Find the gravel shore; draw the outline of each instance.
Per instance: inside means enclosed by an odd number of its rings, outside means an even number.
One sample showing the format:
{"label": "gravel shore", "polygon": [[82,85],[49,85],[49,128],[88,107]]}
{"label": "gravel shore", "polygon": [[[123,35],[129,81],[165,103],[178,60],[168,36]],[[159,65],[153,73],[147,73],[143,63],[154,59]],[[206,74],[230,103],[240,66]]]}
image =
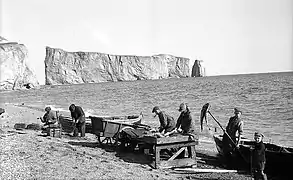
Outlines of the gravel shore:
{"label": "gravel shore", "polygon": [[[1,104],[1,107],[5,109],[6,113],[2,114],[0,120],[0,179],[164,179],[168,180],[177,179],[205,179],[214,180],[218,179],[222,180],[229,179],[247,180],[252,178],[248,172],[218,173],[192,173],[177,171],[170,169],[154,169],[149,165],[150,161],[144,154],[127,152],[120,152],[116,151],[112,148],[107,148],[100,146],[96,139],[95,135],[87,133],[85,138],[74,138],[65,134],[60,138],[56,138],[44,136],[40,131],[28,130],[15,130],[12,126],[16,123],[40,123],[37,117],[42,116],[44,112],[37,109],[18,106],[11,104]],[[216,155],[215,145],[206,137],[200,135],[200,139],[204,140],[196,148],[198,161],[197,168],[208,169],[224,169],[223,165]]]}

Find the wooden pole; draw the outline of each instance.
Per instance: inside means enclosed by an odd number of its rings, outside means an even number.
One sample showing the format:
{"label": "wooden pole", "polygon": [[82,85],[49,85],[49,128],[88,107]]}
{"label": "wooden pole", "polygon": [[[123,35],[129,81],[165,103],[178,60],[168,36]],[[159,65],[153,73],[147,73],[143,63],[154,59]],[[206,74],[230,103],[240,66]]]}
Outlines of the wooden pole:
{"label": "wooden pole", "polygon": [[192,168],[176,168],[173,170],[178,171],[192,172],[195,173],[235,173],[239,172],[237,170],[233,170],[219,169],[202,169],[196,168],[198,169]]}

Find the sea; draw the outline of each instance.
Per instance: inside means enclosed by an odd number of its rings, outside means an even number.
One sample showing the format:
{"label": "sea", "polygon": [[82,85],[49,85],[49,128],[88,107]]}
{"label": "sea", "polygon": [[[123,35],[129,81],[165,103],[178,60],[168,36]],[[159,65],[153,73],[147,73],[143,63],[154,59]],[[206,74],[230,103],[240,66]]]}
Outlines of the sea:
{"label": "sea", "polygon": [[[293,147],[293,72],[280,72],[278,73],[271,73],[249,74],[181,78],[153,80],[126,81],[68,85],[44,85],[37,89],[6,91],[0,91],[1,103],[8,103],[18,105],[24,105],[42,110],[47,106],[51,106],[55,110],[65,113],[69,113],[67,108],[72,104],[78,105],[83,108],[87,116],[93,115],[101,116],[137,115],[142,112],[144,116],[143,123],[155,127],[159,126],[158,117],[154,117],[152,110],[154,106],[159,106],[161,110],[172,116],[177,120],[180,114],[178,110],[180,103],[187,103],[191,112],[197,128],[198,132],[200,131],[200,113],[204,104],[209,103],[211,104],[210,112],[223,127],[226,127],[229,117],[233,116],[234,108],[237,107],[241,109],[243,113],[241,117],[244,122],[244,136],[252,140],[254,132],[259,131],[265,135],[264,141],[288,147]],[[211,128],[213,132],[221,133],[220,127],[210,115],[208,115],[208,124]],[[206,123],[203,129],[207,129]]]}

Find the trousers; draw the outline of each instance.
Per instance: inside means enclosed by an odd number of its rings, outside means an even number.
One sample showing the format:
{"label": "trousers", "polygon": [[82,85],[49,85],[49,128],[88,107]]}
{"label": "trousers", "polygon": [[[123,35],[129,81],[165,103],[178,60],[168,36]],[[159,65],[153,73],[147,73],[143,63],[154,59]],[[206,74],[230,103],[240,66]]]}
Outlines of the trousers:
{"label": "trousers", "polygon": [[81,137],[85,137],[85,126],[86,128],[85,124],[85,120],[84,122],[80,122],[76,123],[76,127],[73,132],[73,136],[78,136],[79,131],[81,133]]}
{"label": "trousers", "polygon": [[267,177],[265,173],[264,174],[265,162],[259,162],[257,168],[253,168],[253,170],[254,180],[267,180]]}

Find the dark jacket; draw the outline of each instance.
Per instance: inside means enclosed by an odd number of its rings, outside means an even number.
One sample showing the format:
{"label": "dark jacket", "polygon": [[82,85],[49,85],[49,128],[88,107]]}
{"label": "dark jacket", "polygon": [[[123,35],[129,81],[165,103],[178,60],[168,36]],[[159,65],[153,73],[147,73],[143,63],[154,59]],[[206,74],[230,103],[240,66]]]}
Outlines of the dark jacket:
{"label": "dark jacket", "polygon": [[259,143],[255,143],[255,147],[252,152],[252,167],[259,169],[263,167],[260,166],[266,161],[265,154],[265,146],[263,142],[262,141]]}
{"label": "dark jacket", "polygon": [[158,115],[160,123],[159,132],[163,132],[161,131],[165,130],[165,134],[167,132],[170,132],[175,129],[175,122],[174,118],[164,113],[166,112],[162,111],[158,114]]}
{"label": "dark jacket", "polygon": [[42,122],[46,124],[53,124],[57,122],[57,119],[56,112],[55,112],[51,110],[48,112],[47,112],[44,114]]}
{"label": "dark jacket", "polygon": [[75,106],[75,111],[71,112],[71,117],[76,120],[79,120],[80,123],[85,122],[85,114],[83,110],[80,106]]}
{"label": "dark jacket", "polygon": [[183,112],[181,113],[177,121],[176,128],[179,128],[181,125],[181,129],[183,130],[183,133],[194,133],[195,131],[195,126],[193,121],[192,118],[190,111],[189,110],[185,112]]}
{"label": "dark jacket", "polygon": [[226,129],[227,132],[234,141],[235,143],[236,141],[236,132],[238,131],[241,136],[243,132],[243,121],[239,118],[238,118],[235,116],[234,116],[230,118],[227,126]]}

